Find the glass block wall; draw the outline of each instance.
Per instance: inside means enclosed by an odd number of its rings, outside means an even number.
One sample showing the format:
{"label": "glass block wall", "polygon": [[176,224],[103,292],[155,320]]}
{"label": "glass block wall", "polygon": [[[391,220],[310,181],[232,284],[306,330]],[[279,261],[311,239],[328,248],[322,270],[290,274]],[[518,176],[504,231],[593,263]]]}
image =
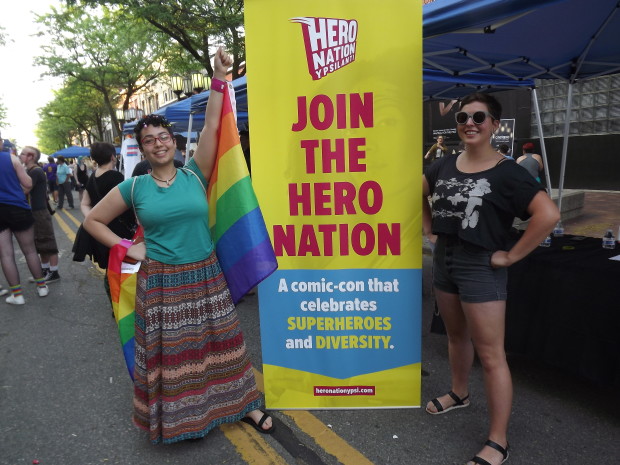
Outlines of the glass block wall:
{"label": "glass block wall", "polygon": [[[590,135],[620,133],[620,73],[581,81],[573,85],[573,92],[570,122],[570,135]],[[543,128],[543,136],[548,137],[555,137],[563,135],[566,112],[566,104],[568,89],[568,84],[562,81],[548,80],[536,80],[536,85]],[[538,137],[538,132],[535,115],[532,113],[531,132],[532,137]],[[531,111],[534,112],[534,104]]]}

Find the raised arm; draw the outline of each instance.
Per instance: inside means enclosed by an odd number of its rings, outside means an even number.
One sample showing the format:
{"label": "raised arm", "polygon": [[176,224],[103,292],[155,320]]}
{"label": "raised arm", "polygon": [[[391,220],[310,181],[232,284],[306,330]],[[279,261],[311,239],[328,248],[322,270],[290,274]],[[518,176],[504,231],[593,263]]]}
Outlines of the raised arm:
{"label": "raised arm", "polygon": [[32,179],[27,173],[25,169],[16,156],[11,155],[11,160],[21,186],[24,193],[29,193],[33,186]]}
{"label": "raised arm", "polygon": [[[211,176],[217,152],[217,140],[223,100],[224,94],[215,90],[211,90],[207,104],[205,116],[205,124],[201,132],[197,147],[193,158],[207,181],[209,181]],[[214,57],[214,70],[213,79],[225,81],[227,71],[232,62],[232,58],[219,47]]]}

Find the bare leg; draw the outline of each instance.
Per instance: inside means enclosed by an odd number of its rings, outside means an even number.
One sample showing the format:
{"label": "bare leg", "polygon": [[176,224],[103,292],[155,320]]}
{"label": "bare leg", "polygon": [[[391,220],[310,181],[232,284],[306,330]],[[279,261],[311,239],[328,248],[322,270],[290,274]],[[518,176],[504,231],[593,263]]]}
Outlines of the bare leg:
{"label": "bare leg", "polygon": [[[451,389],[461,399],[468,395],[468,381],[470,372],[474,358],[474,351],[465,316],[458,294],[452,294],[436,289],[435,290],[439,310],[447,330],[448,338],[448,349],[452,383]],[[437,398],[443,407],[449,407],[455,403],[453,399],[447,395]],[[436,412],[437,410],[433,403],[429,401],[427,408],[432,412]]]}
{"label": "bare leg", "polygon": [[42,263],[48,263],[52,266],[58,266],[59,261],[58,256],[58,254],[51,254],[53,255],[47,254],[40,254]]}
{"label": "bare leg", "polygon": [[13,232],[16,238],[21,250],[25,257],[29,269],[35,279],[39,279],[43,277],[42,275],[41,262],[35,247],[34,236],[34,226],[32,226],[25,231]]}
{"label": "bare leg", "polygon": [[[511,412],[513,391],[510,371],[507,362],[504,347],[505,321],[505,300],[481,303],[462,303],[474,345],[482,366],[490,420],[489,438],[503,447],[507,446],[507,430]],[[493,464],[501,463],[502,457],[499,452],[486,445],[478,455]]]}
{"label": "bare leg", "polygon": [[0,262],[5,277],[10,287],[11,286],[15,286],[20,283],[18,269],[15,261],[14,250],[12,239],[12,234],[9,228],[8,228],[0,232]]}

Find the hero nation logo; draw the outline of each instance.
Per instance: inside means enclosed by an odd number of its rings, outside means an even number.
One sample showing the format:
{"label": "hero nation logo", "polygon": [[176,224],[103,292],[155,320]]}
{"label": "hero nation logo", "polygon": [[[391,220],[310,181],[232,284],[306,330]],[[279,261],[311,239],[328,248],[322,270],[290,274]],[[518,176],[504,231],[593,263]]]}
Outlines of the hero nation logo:
{"label": "hero nation logo", "polygon": [[309,72],[313,80],[318,80],[335,71],[353,62],[355,59],[358,24],[356,20],[350,20],[329,18],[297,17],[290,20],[292,22],[300,23],[302,27]]}

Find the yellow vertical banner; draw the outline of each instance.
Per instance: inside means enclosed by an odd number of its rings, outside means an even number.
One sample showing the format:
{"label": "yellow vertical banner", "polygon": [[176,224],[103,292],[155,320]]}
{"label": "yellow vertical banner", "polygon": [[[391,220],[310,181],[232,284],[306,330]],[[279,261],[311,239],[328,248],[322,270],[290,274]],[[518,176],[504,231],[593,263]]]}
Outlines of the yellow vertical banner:
{"label": "yellow vertical banner", "polygon": [[421,224],[422,42],[422,3],[396,1],[282,0],[245,0],[245,13],[249,118],[253,182],[279,263],[279,269],[258,287],[265,391],[267,408],[296,409],[411,407],[420,406],[421,326]]}

